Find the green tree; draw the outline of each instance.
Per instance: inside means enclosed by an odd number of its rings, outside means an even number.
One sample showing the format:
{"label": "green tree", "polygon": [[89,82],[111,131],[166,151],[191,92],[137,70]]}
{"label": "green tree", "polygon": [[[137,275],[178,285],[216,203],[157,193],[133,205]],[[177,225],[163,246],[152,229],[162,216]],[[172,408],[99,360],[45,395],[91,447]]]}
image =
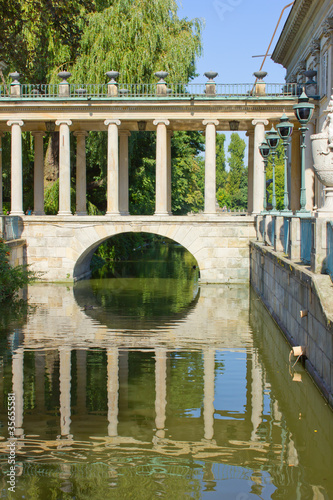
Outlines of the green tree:
{"label": "green tree", "polygon": [[197,19],[190,21],[177,17],[177,3],[173,0],[114,0],[113,4],[102,11],[93,13],[88,16],[88,24],[84,31],[80,46],[80,55],[76,60],[71,70],[75,81],[92,83],[105,81],[105,72],[115,69],[121,73],[121,81],[125,83],[148,83],[154,81],[154,72],[162,69],[169,72],[170,81],[187,83],[190,78],[195,75],[195,58],[201,54],[201,34],[202,22]]}
{"label": "green tree", "polygon": [[244,165],[244,154],[246,146],[245,141],[240,137],[238,133],[232,133],[228,151],[230,155],[228,160],[230,171],[229,170],[227,190],[230,196],[230,207],[234,209],[247,209],[247,169]]}

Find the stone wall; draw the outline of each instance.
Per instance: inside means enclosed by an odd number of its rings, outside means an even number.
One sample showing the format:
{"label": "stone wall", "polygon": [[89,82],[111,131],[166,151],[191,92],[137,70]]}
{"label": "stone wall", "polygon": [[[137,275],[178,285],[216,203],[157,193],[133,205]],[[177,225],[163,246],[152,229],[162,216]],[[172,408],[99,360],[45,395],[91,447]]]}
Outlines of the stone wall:
{"label": "stone wall", "polygon": [[6,245],[10,253],[9,261],[11,266],[15,267],[19,265],[24,265],[27,263],[26,252],[26,241],[23,239],[19,239],[17,240],[13,240],[5,242]]}
{"label": "stone wall", "polygon": [[101,243],[118,234],[129,232],[144,232],[156,234],[169,238],[185,247],[196,258],[200,271],[200,275],[202,283],[249,283],[249,241],[255,237],[254,217],[244,216],[197,216],[120,216],[116,217],[94,216],[72,216],[68,217],[52,216],[32,216],[22,217],[20,228],[20,235],[27,240],[27,259],[33,270],[43,273],[42,279],[48,281],[75,281],[89,276],[91,257]]}
{"label": "stone wall", "polygon": [[329,403],[333,408],[333,295],[332,283],[329,276],[315,274],[305,268],[286,258],[261,243],[251,242],[250,249],[250,265],[251,283],[271,314],[286,336],[292,346],[306,346],[305,366]]}

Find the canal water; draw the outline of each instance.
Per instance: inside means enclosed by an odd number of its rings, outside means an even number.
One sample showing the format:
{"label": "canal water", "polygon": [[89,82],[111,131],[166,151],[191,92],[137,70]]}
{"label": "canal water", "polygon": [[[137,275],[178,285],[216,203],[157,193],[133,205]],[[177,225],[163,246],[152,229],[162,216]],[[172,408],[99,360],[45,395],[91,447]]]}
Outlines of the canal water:
{"label": "canal water", "polygon": [[[29,287],[27,294],[29,307],[20,314],[3,315],[0,345],[0,440],[1,498],[101,500],[199,499],[248,500],[256,499],[319,500],[333,499],[333,415],[299,362],[289,361],[290,348],[254,292],[247,286],[201,286],[198,282],[198,270],[191,256],[178,246],[164,245],[157,250],[145,249],[145,260],[140,256],[130,262],[119,262],[103,277],[80,282],[73,286],[40,283]],[[15,393],[14,451],[16,466],[15,493],[8,491],[8,458],[10,398]]]}

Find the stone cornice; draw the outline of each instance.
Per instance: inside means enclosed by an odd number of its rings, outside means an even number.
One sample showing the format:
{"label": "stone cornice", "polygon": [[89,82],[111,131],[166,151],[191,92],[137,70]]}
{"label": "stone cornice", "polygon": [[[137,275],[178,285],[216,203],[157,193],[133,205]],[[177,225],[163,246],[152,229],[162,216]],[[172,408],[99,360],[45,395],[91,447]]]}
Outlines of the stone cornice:
{"label": "stone cornice", "polygon": [[292,46],[296,35],[302,23],[306,17],[313,3],[314,3],[318,0],[296,0],[292,8],[281,34],[273,53],[272,56],[273,61],[282,65],[285,66],[284,62],[286,54],[290,46]]}

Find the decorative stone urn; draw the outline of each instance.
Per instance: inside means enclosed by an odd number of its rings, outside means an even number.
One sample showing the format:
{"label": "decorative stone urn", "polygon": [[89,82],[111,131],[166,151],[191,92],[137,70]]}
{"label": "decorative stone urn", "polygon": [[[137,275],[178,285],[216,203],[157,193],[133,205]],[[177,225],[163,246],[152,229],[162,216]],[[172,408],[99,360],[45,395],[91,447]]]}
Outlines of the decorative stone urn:
{"label": "decorative stone urn", "polygon": [[324,206],[317,211],[318,216],[327,217],[333,217],[333,94],[326,111],[327,117],[320,133],[311,136],[312,146],[312,150],[314,165],[314,170],[316,175],[319,180],[325,187],[325,201]]}

